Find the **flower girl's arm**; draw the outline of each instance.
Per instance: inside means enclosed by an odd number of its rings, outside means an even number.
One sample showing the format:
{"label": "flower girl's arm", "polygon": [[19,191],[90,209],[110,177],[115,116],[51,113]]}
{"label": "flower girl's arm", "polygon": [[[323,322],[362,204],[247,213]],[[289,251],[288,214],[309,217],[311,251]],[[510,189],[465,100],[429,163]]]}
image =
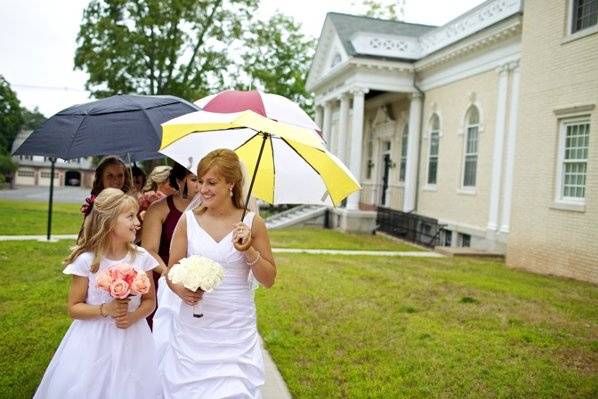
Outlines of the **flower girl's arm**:
{"label": "flower girl's arm", "polygon": [[277,272],[275,262],[272,253],[271,246],[266,226],[262,218],[256,215],[253,222],[251,234],[253,238],[252,244],[244,253],[245,260],[250,266],[254,276],[264,287],[269,288],[274,284]]}
{"label": "flower girl's arm", "polygon": [[127,310],[127,301],[125,300],[113,301],[109,303],[98,305],[91,305],[86,303],[86,298],[88,283],[88,278],[80,276],[73,275],[68,300],[68,312],[70,317],[74,319],[91,319],[99,317],[113,316],[125,314]]}

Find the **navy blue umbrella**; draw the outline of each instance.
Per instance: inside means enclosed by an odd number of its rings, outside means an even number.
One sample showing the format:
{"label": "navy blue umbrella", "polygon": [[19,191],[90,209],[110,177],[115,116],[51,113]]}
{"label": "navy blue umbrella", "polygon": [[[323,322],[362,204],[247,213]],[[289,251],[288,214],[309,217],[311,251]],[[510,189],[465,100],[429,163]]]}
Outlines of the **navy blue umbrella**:
{"label": "navy blue umbrella", "polygon": [[47,240],[50,240],[53,193],[55,158],[61,158],[66,160],[83,157],[113,154],[130,161],[139,161],[164,157],[156,151],[160,148],[162,133],[160,124],[181,115],[200,110],[198,106],[177,97],[171,96],[118,95],[95,101],[70,107],[54,115],[47,120],[26,139],[12,155],[36,155],[49,157],[51,161],[51,173],[49,199]]}
{"label": "navy blue umbrella", "polygon": [[120,156],[127,160],[139,161],[164,157],[157,152],[161,141],[161,123],[181,115],[199,110],[200,108],[191,103],[179,98],[172,96],[117,95],[95,101],[70,107],[52,116],[26,139],[13,155],[36,155],[66,159],[111,154]]}

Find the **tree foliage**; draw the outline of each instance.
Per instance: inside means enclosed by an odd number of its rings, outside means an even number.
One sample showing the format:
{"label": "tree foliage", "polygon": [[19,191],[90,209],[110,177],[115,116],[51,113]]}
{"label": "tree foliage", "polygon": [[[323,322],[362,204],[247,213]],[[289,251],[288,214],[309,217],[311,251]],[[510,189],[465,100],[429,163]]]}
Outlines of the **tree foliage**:
{"label": "tree foliage", "polygon": [[300,25],[291,18],[276,12],[268,21],[256,21],[246,39],[246,50],[244,54],[244,71],[249,77],[252,84],[268,92],[282,95],[300,104],[307,112],[313,108],[313,96],[305,90],[305,83],[315,48],[315,40],[302,34]]}
{"label": "tree foliage", "polygon": [[[361,6],[365,7],[365,15],[370,17],[391,20],[399,21],[403,20],[404,14],[405,0],[361,0]],[[353,6],[357,5],[356,2],[352,2]]]}
{"label": "tree foliage", "polygon": [[10,152],[12,144],[16,136],[24,121],[20,103],[15,92],[11,89],[10,85],[2,75],[0,75],[0,154],[7,154]]}
{"label": "tree foliage", "polygon": [[90,73],[86,86],[96,98],[120,93],[169,94],[192,100],[228,88],[246,89],[255,87],[291,98],[303,106],[309,113],[313,98],[303,88],[315,46],[315,41],[302,35],[299,24],[284,15],[276,14],[268,21],[257,20],[253,16],[260,0],[142,0],[131,2],[120,0],[92,0],[85,10],[77,41],[78,46],[75,57],[75,67]]}
{"label": "tree foliage", "polygon": [[40,112],[38,107],[36,107],[32,110],[27,109],[26,107],[22,107],[21,110],[23,118],[23,123],[22,127],[27,130],[34,130],[41,126],[45,122],[47,118]]}
{"label": "tree foliage", "polygon": [[85,10],[77,41],[78,45],[75,56],[75,67],[89,73],[86,87],[95,97],[103,97],[119,93],[170,94],[194,100],[220,87],[225,79],[231,59],[227,50],[242,36],[246,26],[257,6],[258,0],[147,0],[130,2],[125,0],[92,0]]}

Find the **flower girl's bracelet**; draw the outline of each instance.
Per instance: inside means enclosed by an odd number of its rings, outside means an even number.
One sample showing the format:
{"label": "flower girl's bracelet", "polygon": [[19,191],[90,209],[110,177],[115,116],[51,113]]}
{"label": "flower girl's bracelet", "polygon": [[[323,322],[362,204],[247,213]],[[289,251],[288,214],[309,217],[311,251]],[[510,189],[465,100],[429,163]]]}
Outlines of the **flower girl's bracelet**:
{"label": "flower girl's bracelet", "polygon": [[105,318],[106,317],[108,316],[107,312],[106,314],[104,314],[103,309],[104,303],[103,303],[101,304],[100,305],[100,312],[101,316]]}
{"label": "flower girl's bracelet", "polygon": [[261,258],[261,253],[258,251],[256,251],[257,253],[256,259],[251,262],[246,261],[247,265],[252,266],[258,262]]}

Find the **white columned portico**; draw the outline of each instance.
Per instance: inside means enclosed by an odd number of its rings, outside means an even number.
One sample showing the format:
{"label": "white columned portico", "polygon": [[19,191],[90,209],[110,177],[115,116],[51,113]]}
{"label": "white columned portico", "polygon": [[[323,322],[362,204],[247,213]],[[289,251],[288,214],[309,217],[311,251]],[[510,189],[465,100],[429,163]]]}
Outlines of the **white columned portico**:
{"label": "white columned portico", "polygon": [[508,235],[509,229],[513,183],[516,138],[517,134],[519,89],[520,72],[519,61],[511,65],[512,70],[511,99],[509,114],[509,124],[506,148],[506,162],[503,189],[502,210],[500,232]]}
{"label": "white columned portico", "polygon": [[493,151],[492,173],[490,193],[490,200],[489,217],[487,226],[487,230],[490,235],[494,235],[497,229],[498,224],[502,163],[503,155],[503,147],[505,131],[507,102],[508,78],[508,65],[502,65],[498,70],[499,77],[498,84],[497,105],[495,131]]}
{"label": "white columned portico", "polygon": [[329,101],[324,103],[323,110],[324,108],[323,121],[323,136],[325,141],[328,145],[329,150],[334,153],[335,149],[333,148],[332,131],[331,133],[332,127],[332,105]]}
{"label": "white columned portico", "polygon": [[409,122],[407,155],[405,177],[403,211],[410,212],[414,210],[415,206],[417,186],[417,178],[419,146],[419,135],[421,122],[422,96],[419,92],[411,93],[411,99],[409,113]]}
{"label": "white columned portico", "polygon": [[[365,94],[370,90],[362,88],[356,88],[351,90],[353,97],[353,104],[352,127],[350,153],[349,159],[350,163],[350,169],[356,179],[360,182],[361,178],[362,142],[363,142],[363,128],[364,114]],[[348,198],[346,206],[348,210],[355,210],[359,209],[360,192],[352,193]]]}
{"label": "white columned portico", "polygon": [[346,148],[347,136],[349,136],[348,126],[349,110],[350,100],[349,93],[344,93],[339,96],[340,102],[339,127],[338,132],[338,145],[337,156],[345,163],[347,163],[347,153]]}

